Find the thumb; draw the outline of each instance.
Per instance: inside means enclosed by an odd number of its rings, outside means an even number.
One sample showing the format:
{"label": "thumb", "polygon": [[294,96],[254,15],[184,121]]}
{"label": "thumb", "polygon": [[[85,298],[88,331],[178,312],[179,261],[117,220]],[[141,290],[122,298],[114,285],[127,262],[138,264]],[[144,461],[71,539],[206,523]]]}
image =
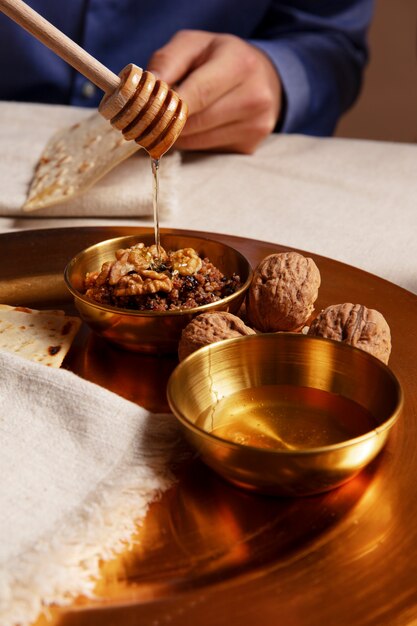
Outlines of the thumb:
{"label": "thumb", "polygon": [[194,68],[199,65],[199,59],[211,42],[213,35],[204,31],[182,30],[175,34],[171,40],[166,45],[159,49],[153,54],[148,63],[147,70],[151,72],[158,78],[164,81],[169,85],[174,85],[180,83],[190,72]]}

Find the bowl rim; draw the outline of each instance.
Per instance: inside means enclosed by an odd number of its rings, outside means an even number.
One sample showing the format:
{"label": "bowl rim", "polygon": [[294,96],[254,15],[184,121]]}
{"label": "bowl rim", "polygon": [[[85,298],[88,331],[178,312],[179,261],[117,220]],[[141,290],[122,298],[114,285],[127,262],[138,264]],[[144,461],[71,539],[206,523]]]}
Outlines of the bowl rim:
{"label": "bowl rim", "polygon": [[[190,430],[207,440],[211,441],[215,440],[219,444],[239,450],[245,449],[264,454],[275,455],[310,456],[321,453],[328,453],[360,444],[391,429],[397,421],[402,412],[404,404],[404,393],[401,383],[391,368],[376,357],[361,349],[346,343],[328,338],[307,336],[297,332],[274,332],[231,338],[203,346],[189,355],[175,367],[168,380],[166,394],[171,411],[185,429]],[[262,448],[254,445],[236,443],[213,434],[191,422],[178,408],[172,397],[173,380],[179,376],[179,372],[195,360],[197,352],[200,357],[203,352],[209,352],[215,348],[216,344],[257,341],[278,341],[282,335],[295,337],[294,341],[306,340],[312,342],[329,342],[341,347],[340,350],[353,350],[360,354],[362,358],[373,361],[376,366],[381,368],[394,384],[397,396],[397,401],[391,416],[373,429],[359,436],[342,441],[337,443],[310,448],[289,450],[285,449]]]}
{"label": "bowl rim", "polygon": [[226,305],[237,297],[244,294],[249,287],[253,276],[253,269],[248,258],[238,250],[231,246],[220,241],[207,237],[184,235],[172,233],[161,233],[162,237],[167,236],[177,238],[190,238],[218,244],[224,248],[227,248],[239,257],[247,266],[248,275],[244,283],[233,293],[219,300],[196,307],[161,311],[127,309],[120,307],[109,305],[101,304],[86,297],[73,286],[69,277],[70,271],[79,260],[83,256],[101,245],[110,243],[126,239],[132,239],[137,238],[139,243],[141,236],[149,236],[153,233],[146,233],[142,235],[123,235],[100,241],[85,248],[72,257],[65,267],[64,272],[64,280],[68,289],[75,299],[80,301],[89,306],[107,312],[116,313],[123,316],[144,317],[159,317],[193,315],[209,311],[214,308],[216,309],[220,303]]}

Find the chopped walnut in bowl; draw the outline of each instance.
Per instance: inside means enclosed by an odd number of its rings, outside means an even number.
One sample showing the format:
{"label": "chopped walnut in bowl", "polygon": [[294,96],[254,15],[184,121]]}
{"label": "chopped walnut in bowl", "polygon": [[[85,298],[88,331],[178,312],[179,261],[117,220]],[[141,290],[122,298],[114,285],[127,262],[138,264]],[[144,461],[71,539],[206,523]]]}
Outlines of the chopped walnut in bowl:
{"label": "chopped walnut in bowl", "polygon": [[154,231],[144,232],[140,228],[140,233],[127,235],[99,242],[83,250],[68,263],[64,275],[67,286],[74,297],[75,304],[81,316],[95,333],[124,348],[140,352],[159,353],[176,353],[182,330],[197,314],[212,311],[227,311],[234,314],[240,309],[253,274],[249,261],[239,251],[220,241],[179,232],[161,231],[161,246],[156,247]]}
{"label": "chopped walnut in bowl", "polygon": [[99,271],[87,272],[85,280],[85,296],[99,303],[128,309],[157,311],[194,308],[220,300],[238,290],[241,285],[240,277],[235,273],[228,278],[206,257],[202,259],[192,247],[169,251],[155,245],[147,246],[142,242],[125,249],[116,250],[114,261],[106,261]]}

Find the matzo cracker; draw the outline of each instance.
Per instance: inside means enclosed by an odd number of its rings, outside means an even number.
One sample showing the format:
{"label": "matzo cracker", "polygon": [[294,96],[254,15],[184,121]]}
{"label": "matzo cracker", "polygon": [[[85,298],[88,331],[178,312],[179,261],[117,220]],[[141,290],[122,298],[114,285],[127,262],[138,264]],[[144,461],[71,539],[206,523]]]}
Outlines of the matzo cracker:
{"label": "matzo cracker", "polygon": [[0,305],[0,351],[12,352],[24,358],[53,367],[60,367],[81,324],[80,318],[76,317],[66,316],[64,311],[43,311],[22,307],[14,307],[7,305]]}
{"label": "matzo cracker", "polygon": [[116,130],[97,112],[81,121],[54,134],[47,144],[38,162],[23,209],[28,212],[58,204],[76,196],[90,188],[107,173],[120,163],[139,150],[140,146],[133,141],[126,141],[120,131]]}

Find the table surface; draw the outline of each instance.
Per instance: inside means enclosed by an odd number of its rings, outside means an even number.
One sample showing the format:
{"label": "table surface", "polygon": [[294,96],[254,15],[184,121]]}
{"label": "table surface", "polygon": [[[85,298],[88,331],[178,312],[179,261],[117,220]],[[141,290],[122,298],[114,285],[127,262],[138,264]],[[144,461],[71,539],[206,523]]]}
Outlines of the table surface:
{"label": "table surface", "polygon": [[[235,235],[283,245],[287,248],[296,248],[344,262],[384,278],[417,294],[417,239],[415,235],[417,228],[417,179],[415,172],[417,149],[416,145],[333,138],[323,139],[301,136],[276,135],[269,137],[254,155],[200,154],[195,153],[183,155],[177,186],[179,205],[176,213],[160,221],[162,227],[181,228]],[[144,226],[152,224],[152,219],[110,219],[37,217],[31,213],[29,217],[0,217],[0,232],[55,227],[102,225],[131,225]]]}

